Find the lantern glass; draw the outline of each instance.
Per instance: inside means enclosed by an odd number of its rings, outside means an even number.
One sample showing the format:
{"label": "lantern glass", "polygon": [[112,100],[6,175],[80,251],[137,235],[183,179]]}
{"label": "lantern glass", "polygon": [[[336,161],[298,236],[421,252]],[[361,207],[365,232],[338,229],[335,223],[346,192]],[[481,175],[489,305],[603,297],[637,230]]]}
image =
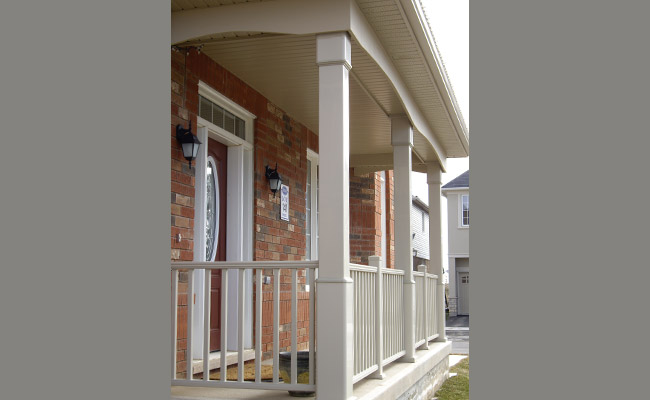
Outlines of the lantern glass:
{"label": "lantern glass", "polygon": [[194,143],[190,142],[191,143],[182,143],[182,148],[183,154],[186,159],[193,158],[193,151]]}
{"label": "lantern glass", "polygon": [[271,178],[269,181],[270,185],[270,189],[274,192],[278,190],[281,184],[281,179],[277,178]]}

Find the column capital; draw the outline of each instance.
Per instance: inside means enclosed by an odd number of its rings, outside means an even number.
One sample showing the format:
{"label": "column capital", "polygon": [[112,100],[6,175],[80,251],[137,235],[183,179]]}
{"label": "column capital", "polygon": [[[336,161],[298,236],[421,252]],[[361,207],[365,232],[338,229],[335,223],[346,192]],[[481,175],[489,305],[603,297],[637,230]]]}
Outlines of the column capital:
{"label": "column capital", "polygon": [[401,114],[401,115],[390,115],[391,127],[391,142],[392,146],[413,146],[413,129],[410,121],[406,115]]}
{"label": "column capital", "polygon": [[349,34],[346,32],[332,32],[334,33],[319,34],[316,39],[317,41],[317,66],[338,65],[342,65],[349,70],[351,69],[351,46]]}

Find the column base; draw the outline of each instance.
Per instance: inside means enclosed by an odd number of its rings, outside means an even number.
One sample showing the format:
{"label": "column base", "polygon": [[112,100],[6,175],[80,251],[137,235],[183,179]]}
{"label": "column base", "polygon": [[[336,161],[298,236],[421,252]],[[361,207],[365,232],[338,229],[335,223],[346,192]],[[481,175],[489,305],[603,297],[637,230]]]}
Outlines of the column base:
{"label": "column base", "polygon": [[368,376],[371,379],[376,379],[383,380],[385,378],[385,374],[383,373],[376,372]]}

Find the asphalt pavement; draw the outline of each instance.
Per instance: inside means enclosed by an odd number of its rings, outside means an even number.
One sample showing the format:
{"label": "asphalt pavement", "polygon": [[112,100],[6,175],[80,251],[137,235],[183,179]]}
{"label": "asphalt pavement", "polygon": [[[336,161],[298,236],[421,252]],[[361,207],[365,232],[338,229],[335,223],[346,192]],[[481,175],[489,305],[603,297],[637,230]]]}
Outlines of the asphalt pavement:
{"label": "asphalt pavement", "polygon": [[469,354],[469,316],[458,316],[456,317],[448,317],[446,320],[446,335],[448,340],[452,341],[452,347],[451,354]]}

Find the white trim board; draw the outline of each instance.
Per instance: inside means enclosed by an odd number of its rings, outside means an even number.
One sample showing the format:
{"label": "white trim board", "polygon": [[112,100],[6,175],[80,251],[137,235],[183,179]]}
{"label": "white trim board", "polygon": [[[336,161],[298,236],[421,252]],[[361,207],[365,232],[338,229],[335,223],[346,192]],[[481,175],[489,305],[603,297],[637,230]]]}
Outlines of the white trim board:
{"label": "white trim board", "polygon": [[[307,158],[311,163],[311,170],[307,172],[310,174],[311,181],[310,194],[311,202],[310,207],[311,211],[310,240],[311,255],[310,260],[318,260],[318,240],[319,236],[318,231],[318,179],[317,168],[319,164],[319,154],[308,148],[307,149],[306,154]],[[305,285],[305,291],[310,291],[309,283]]]}
{"label": "white trim board", "polygon": [[[205,170],[207,163],[207,149],[208,137],[228,147],[227,197],[226,202],[227,215],[226,232],[228,238],[226,246],[226,261],[251,261],[253,257],[253,197],[254,173],[253,169],[254,151],[254,115],[213,89],[203,82],[199,82],[199,94],[244,120],[246,128],[246,141],[206,120],[197,116],[197,136],[203,144],[196,159],[195,184],[195,234],[194,261],[205,261],[205,252],[203,244],[205,240]],[[195,292],[196,296],[194,333],[199,336],[193,337],[193,357],[201,358],[203,353],[203,327],[204,271],[196,270],[195,275]],[[237,350],[238,308],[238,274],[233,273],[229,275],[228,287],[228,337],[227,350]],[[245,278],[245,330],[246,334],[245,347],[252,347],[253,315],[252,311],[253,303],[252,299],[253,285],[252,271],[247,271]]]}
{"label": "white trim board", "polygon": [[[462,197],[466,195],[469,198],[469,193],[465,194],[466,193],[461,193],[457,195],[458,201],[458,210],[457,227],[460,229],[469,229],[470,225],[469,224],[465,225],[462,224],[463,217],[462,214],[463,210],[462,209]],[[469,199],[468,200],[469,203]]]}
{"label": "white trim board", "polygon": [[442,192],[461,191],[468,191],[469,189],[469,187],[455,187],[451,188],[442,188],[441,191]]}

